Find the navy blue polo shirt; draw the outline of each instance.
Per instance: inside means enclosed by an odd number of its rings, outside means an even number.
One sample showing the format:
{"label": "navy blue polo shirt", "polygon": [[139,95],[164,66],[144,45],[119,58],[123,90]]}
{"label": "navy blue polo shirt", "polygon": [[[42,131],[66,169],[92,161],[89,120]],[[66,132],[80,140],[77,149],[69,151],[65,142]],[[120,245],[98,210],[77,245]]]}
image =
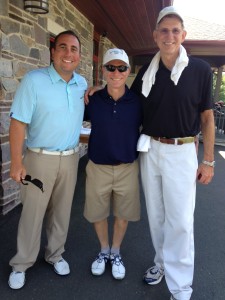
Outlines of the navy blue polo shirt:
{"label": "navy blue polo shirt", "polygon": [[94,95],[89,97],[89,103],[85,109],[85,117],[91,121],[91,132],[88,147],[88,156],[94,163],[99,164],[115,165],[121,163],[131,163],[137,159],[138,153],[136,150],[137,142],[139,135],[139,130],[142,119],[142,111],[140,98],[126,87],[125,93],[121,98],[116,101],[107,93],[107,86],[103,89],[94,93]]}
{"label": "navy blue polo shirt", "polygon": [[151,136],[174,138],[179,137],[194,136],[198,134],[200,130],[200,115],[204,110],[213,109],[212,90],[212,72],[210,66],[204,61],[197,58],[189,57],[189,63],[182,73],[177,85],[170,79],[171,71],[166,68],[160,60],[159,68],[156,74],[156,80],[147,98],[141,94],[142,86],[142,78],[149,65],[146,65],[140,70],[133,83],[131,89],[140,96],[143,105],[144,113],[143,128],[142,133]]}

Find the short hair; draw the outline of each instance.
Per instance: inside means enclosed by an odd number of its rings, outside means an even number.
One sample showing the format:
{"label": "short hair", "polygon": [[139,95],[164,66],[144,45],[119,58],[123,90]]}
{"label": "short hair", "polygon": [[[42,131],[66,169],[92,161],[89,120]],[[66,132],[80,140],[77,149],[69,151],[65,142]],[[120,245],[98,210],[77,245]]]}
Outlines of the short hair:
{"label": "short hair", "polygon": [[71,35],[75,37],[78,41],[80,49],[81,52],[81,43],[79,38],[75,32],[71,30],[69,30],[61,32],[55,37],[53,47],[55,50],[57,43],[57,42],[60,36],[65,35]]}

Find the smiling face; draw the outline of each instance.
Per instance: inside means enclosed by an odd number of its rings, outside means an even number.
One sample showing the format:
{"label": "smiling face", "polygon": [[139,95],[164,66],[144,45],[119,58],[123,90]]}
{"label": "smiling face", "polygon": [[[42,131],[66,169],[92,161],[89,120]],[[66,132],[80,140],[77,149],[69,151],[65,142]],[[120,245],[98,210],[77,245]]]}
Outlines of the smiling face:
{"label": "smiling face", "polygon": [[171,17],[164,17],[157,27],[153,34],[154,39],[160,50],[161,56],[170,56],[176,58],[179,54],[179,49],[181,44],[184,40],[186,36],[186,32],[183,28],[181,21],[178,17],[174,16],[174,17],[169,16]]}
{"label": "smiling face", "polygon": [[68,82],[71,78],[74,70],[75,70],[78,65],[80,61],[80,46],[79,42],[75,36],[67,34],[60,35],[55,46],[51,51],[54,67],[58,73],[64,80]]}
{"label": "smiling face", "polygon": [[[103,67],[103,73],[104,77],[107,82],[107,85],[108,89],[118,89],[125,88],[125,85],[127,78],[130,73],[130,68],[129,68],[124,72],[119,72],[117,69],[113,72],[107,71],[105,67]],[[107,65],[120,66],[126,66],[128,65],[124,62],[120,60],[113,60],[109,62],[108,61]]]}

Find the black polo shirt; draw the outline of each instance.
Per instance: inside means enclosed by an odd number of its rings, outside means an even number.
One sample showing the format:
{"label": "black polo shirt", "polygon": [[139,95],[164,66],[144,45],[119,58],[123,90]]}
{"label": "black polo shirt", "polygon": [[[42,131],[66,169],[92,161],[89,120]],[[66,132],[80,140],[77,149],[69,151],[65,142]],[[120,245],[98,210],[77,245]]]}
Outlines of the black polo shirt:
{"label": "black polo shirt", "polygon": [[166,68],[160,60],[158,72],[156,74],[156,80],[147,98],[141,94],[142,86],[142,78],[149,65],[145,65],[138,73],[131,87],[131,89],[140,96],[142,101],[144,112],[143,130],[142,133],[153,136],[172,138],[179,137],[194,136],[198,134],[200,130],[200,115],[204,110],[213,109],[212,92],[212,72],[210,66],[204,61],[200,59],[189,57],[189,63],[182,73],[177,85],[170,79],[171,71]]}
{"label": "black polo shirt", "polygon": [[131,163],[137,159],[138,153],[136,150],[137,141],[140,133],[139,129],[142,121],[142,109],[139,97],[127,88],[124,95],[116,101],[108,94],[106,86],[104,89],[94,93],[94,95],[89,97],[89,103],[86,107],[85,112],[86,119],[91,120],[91,132],[88,147],[88,156],[94,163],[99,164],[115,165],[121,163]]}

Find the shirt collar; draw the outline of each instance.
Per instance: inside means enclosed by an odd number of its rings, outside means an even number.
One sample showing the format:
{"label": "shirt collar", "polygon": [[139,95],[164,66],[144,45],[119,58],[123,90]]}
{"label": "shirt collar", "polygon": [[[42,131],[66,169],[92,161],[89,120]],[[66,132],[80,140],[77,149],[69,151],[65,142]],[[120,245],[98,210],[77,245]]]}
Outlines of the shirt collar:
{"label": "shirt collar", "polygon": [[[129,101],[133,100],[130,90],[127,86],[126,84],[125,87],[125,94],[118,100],[121,101]],[[108,99],[112,99],[110,95],[108,93],[107,88],[107,84],[103,89],[99,91],[100,93],[101,95],[102,93],[103,98]]]}
{"label": "shirt collar", "polygon": [[[65,81],[59,74],[55,69],[53,63],[51,63],[51,64],[48,68],[48,72],[51,79],[52,83],[56,83],[61,80],[65,82]],[[77,84],[77,79],[76,81],[77,75],[74,71],[72,77],[68,83],[69,84]]]}

